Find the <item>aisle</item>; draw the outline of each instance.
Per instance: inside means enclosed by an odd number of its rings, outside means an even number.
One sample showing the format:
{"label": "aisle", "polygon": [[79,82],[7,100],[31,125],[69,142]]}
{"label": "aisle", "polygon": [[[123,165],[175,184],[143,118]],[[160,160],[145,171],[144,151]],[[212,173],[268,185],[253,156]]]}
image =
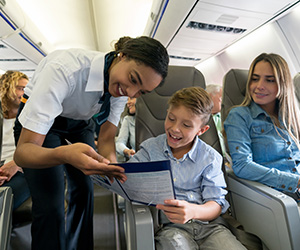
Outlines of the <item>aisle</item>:
{"label": "aisle", "polygon": [[[94,188],[94,250],[123,250],[126,248],[122,247],[124,243],[119,235],[119,229],[118,225],[121,224],[122,226],[122,222],[118,222],[118,216],[114,207],[113,198],[114,197],[112,193],[105,189],[95,185]],[[9,250],[30,250],[30,242],[31,238],[30,233],[30,225],[31,224],[27,223],[13,229],[11,236],[11,242]],[[122,229],[121,232],[122,235]]]}
{"label": "aisle", "polygon": [[[113,202],[113,194],[107,190],[96,185],[94,187],[94,250],[117,250],[118,240],[116,232],[116,225]],[[118,228],[117,231],[118,233]]]}

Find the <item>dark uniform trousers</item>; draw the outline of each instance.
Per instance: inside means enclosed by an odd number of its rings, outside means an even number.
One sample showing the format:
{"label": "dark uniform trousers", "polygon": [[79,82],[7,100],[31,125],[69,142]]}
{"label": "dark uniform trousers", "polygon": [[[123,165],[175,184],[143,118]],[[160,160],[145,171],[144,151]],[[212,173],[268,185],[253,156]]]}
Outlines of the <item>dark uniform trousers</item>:
{"label": "dark uniform trousers", "polygon": [[[32,235],[32,250],[93,250],[93,184],[89,176],[84,175],[81,171],[69,165],[60,165],[44,169],[32,169],[28,168],[24,169],[24,174],[29,186],[33,202],[32,213],[33,219],[31,231]],[[82,120],[75,120],[58,116],[53,125],[46,136],[43,147],[52,148],[67,144],[65,139],[72,143],[81,142],[88,144],[95,148],[94,137],[94,122],[91,120],[86,121]],[[67,179],[68,196],[68,208],[66,217],[64,205],[65,197],[65,175]],[[16,118],[15,131],[15,138],[17,143],[22,127],[20,123]],[[25,105],[21,102],[19,113]]]}

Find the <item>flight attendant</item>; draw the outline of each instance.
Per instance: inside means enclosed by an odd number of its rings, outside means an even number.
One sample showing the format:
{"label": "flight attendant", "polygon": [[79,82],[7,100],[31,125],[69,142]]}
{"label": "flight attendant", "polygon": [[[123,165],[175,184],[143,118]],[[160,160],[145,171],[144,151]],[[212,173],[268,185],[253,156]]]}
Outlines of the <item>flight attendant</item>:
{"label": "flight attendant", "polygon": [[[115,177],[122,181],[127,180],[122,167],[109,165],[110,162],[116,162],[115,145],[114,140],[120,116],[128,97],[138,97],[144,93],[150,92],[164,81],[167,74],[169,58],[166,50],[158,40],[143,36],[136,38],[122,37],[115,45],[115,51],[105,54],[99,52],[74,49],[56,51],[50,54],[40,62],[33,77],[26,88],[15,127],[15,136],[18,141],[14,159],[19,166],[23,167],[33,200],[32,245],[32,250],[67,250],[76,249],[93,250],[93,183],[88,175],[95,174],[107,175],[110,179]],[[97,151],[95,150],[94,133],[94,123],[91,118],[99,112],[97,119],[98,124],[102,124],[98,138]],[[64,204],[64,176],[67,177],[69,200],[67,215],[65,221]]]}

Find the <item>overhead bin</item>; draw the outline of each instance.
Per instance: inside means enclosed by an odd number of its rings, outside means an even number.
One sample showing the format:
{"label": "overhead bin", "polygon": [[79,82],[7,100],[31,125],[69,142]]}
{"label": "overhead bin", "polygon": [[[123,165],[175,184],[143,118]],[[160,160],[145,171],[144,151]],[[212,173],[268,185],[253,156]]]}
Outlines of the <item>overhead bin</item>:
{"label": "overhead bin", "polygon": [[161,1],[159,17],[155,20],[154,29],[151,34],[155,38],[162,42],[167,48],[171,59],[170,64],[181,65],[188,65],[193,66],[206,59],[221,52],[225,48],[262,25],[285,13],[298,1],[284,0],[271,0],[263,1],[259,0],[247,1],[240,1],[230,0],[226,1],[220,0],[205,0],[201,1],[191,0],[184,1],[180,0],[171,0],[167,1]]}
{"label": "overhead bin", "polygon": [[47,42],[31,22],[25,15],[20,8],[17,3],[13,0],[6,1],[2,0],[0,3],[0,68],[3,70],[16,70],[21,71],[30,77],[34,73],[35,68],[42,58],[47,54],[47,50],[50,49],[50,46],[46,49]]}

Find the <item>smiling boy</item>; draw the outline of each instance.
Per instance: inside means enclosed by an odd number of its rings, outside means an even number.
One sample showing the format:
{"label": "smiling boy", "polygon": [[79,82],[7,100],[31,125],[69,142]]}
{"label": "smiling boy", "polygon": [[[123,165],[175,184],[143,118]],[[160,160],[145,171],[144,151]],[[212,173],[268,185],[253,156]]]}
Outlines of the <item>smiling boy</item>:
{"label": "smiling boy", "polygon": [[142,143],[139,150],[130,160],[131,162],[136,161],[142,162],[147,161],[170,160],[174,184],[175,192],[177,199],[171,200],[165,200],[165,204],[159,204],[155,207],[160,210],[160,221],[163,225],[161,229],[156,233],[155,238],[156,249],[199,249],[200,245],[204,249],[246,249],[232,234],[227,228],[222,225],[210,222],[220,216],[220,214],[225,212],[229,206],[225,198],[227,191],[224,189],[226,186],[221,167],[222,165],[222,157],[218,152],[197,137],[206,132],[210,128],[207,124],[211,114],[213,103],[206,91],[199,87],[189,87],[178,91],[172,96],[168,102],[169,106],[165,122],[165,133],[157,137],[149,139]]}

